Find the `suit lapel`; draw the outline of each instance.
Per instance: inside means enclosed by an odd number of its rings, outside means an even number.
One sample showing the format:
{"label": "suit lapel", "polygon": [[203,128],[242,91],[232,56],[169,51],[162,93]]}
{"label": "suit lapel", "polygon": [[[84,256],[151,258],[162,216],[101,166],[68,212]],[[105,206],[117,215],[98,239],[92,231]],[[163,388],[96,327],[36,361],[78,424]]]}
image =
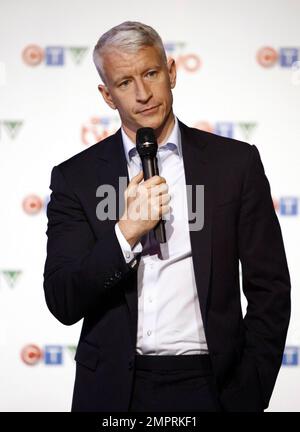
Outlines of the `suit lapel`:
{"label": "suit lapel", "polygon": [[[199,133],[195,134],[192,130],[179,121],[181,136],[183,157],[186,181],[186,185],[192,185],[192,200],[193,208],[195,208],[196,198],[196,185],[204,185],[204,223],[202,229],[195,231],[190,229],[190,237],[194,270],[203,323],[206,329],[207,305],[211,266],[211,241],[213,180],[211,172],[212,167],[209,162],[206,150],[207,143],[199,140]],[[189,203],[189,220],[193,219],[191,214],[192,210]]]}
{"label": "suit lapel", "polygon": [[[125,156],[122,137],[120,128],[116,134],[109,139],[104,143],[100,143],[99,146],[106,146],[98,149],[100,150],[97,158],[96,165],[98,185],[111,185],[116,192],[116,213],[117,221],[122,214],[124,207],[124,191],[120,189],[120,178],[122,178],[122,185],[126,188],[129,182],[126,156]],[[136,341],[137,325],[137,313],[138,309],[137,292],[137,274],[136,271],[124,286],[124,290],[126,301],[129,311],[131,322],[131,326],[132,342],[135,348]],[[116,220],[108,220],[105,221],[105,229],[109,228],[114,229]]]}
{"label": "suit lapel", "polygon": [[[96,167],[98,186],[110,185],[116,193],[115,197],[116,199],[116,219],[118,220],[123,211],[124,205],[124,197],[122,191],[120,191],[120,178],[126,188],[129,180],[128,177],[127,163],[123,147],[122,139],[120,129],[117,133],[104,142],[99,144],[99,149],[96,161]],[[109,225],[114,226],[117,220],[113,219],[107,219],[106,221]],[[120,197],[120,201],[119,198],[119,192],[121,192]]]}

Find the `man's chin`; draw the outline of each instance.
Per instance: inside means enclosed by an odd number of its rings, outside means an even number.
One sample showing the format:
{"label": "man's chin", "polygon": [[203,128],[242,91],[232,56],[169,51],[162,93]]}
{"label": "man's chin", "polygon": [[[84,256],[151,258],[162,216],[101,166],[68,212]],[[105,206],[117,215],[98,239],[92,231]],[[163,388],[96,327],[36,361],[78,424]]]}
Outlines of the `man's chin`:
{"label": "man's chin", "polygon": [[164,122],[163,120],[155,118],[146,118],[142,120],[140,123],[141,127],[148,127],[153,129],[156,131],[158,131],[162,126]]}

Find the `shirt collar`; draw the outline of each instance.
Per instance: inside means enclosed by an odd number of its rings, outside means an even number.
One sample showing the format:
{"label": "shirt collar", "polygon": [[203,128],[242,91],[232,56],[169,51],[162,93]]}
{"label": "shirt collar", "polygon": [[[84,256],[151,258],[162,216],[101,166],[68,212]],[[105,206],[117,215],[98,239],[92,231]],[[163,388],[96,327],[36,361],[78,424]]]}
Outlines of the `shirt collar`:
{"label": "shirt collar", "polygon": [[[175,123],[173,128],[169,136],[166,141],[158,146],[158,151],[163,148],[167,148],[176,151],[180,158],[181,156],[182,158],[181,136],[177,117],[175,115]],[[121,130],[124,149],[128,165],[130,162],[131,156],[136,152],[131,149],[136,149],[136,146],[127,135],[122,126]],[[168,144],[173,144],[173,146],[168,146]]]}

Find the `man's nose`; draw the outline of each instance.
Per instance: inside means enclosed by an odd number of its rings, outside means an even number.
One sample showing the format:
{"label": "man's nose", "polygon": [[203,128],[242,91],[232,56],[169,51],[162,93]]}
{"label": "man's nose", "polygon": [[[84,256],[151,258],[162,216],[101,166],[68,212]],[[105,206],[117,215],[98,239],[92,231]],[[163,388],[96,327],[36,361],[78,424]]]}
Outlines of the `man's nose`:
{"label": "man's nose", "polygon": [[139,102],[145,103],[146,102],[152,97],[152,93],[150,87],[142,80],[138,80],[140,81],[136,82],[136,100]]}

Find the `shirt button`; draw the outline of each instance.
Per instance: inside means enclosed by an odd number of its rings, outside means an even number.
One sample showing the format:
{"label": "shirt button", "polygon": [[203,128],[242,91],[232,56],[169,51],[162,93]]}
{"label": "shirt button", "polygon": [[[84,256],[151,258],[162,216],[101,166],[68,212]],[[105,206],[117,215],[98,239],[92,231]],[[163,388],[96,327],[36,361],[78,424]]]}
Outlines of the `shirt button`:
{"label": "shirt button", "polygon": [[126,258],[130,258],[130,253],[128,252],[125,253]]}
{"label": "shirt button", "polygon": [[152,332],[150,331],[152,330],[148,330],[147,333],[148,336],[150,336]]}

